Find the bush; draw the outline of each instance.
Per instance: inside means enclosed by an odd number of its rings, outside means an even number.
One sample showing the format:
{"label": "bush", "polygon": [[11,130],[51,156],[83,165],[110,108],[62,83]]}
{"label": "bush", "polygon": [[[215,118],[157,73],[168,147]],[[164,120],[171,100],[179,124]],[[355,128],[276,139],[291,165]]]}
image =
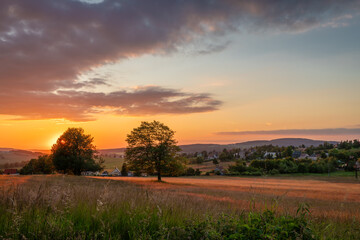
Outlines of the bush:
{"label": "bush", "polygon": [[20,174],[25,174],[23,175],[32,174],[49,174],[54,172],[55,168],[53,164],[52,159],[48,156],[50,155],[44,155],[40,156],[36,159],[32,159],[20,170]]}
{"label": "bush", "polygon": [[272,171],[271,169],[269,173],[272,175],[276,175],[281,173],[276,169],[272,169]]}
{"label": "bush", "polygon": [[261,176],[262,174],[262,172],[258,171],[254,171],[250,172],[246,171],[246,172],[241,173],[241,175],[250,176]]}
{"label": "bush", "polygon": [[190,167],[188,168],[187,169],[185,175],[188,176],[195,176],[195,169],[191,167]]}

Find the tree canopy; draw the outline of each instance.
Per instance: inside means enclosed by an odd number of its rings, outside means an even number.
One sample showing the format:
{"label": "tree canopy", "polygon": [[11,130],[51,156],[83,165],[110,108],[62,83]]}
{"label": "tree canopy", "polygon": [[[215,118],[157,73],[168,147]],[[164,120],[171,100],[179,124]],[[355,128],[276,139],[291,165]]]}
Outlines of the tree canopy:
{"label": "tree canopy", "polygon": [[43,155],[41,156],[40,156],[36,159],[31,159],[20,171],[21,174],[49,174],[54,172],[54,166],[50,156],[48,155]]}
{"label": "tree canopy", "polygon": [[102,169],[103,160],[96,155],[96,148],[93,144],[93,136],[85,134],[83,128],[69,128],[58,138],[57,143],[53,145],[51,150],[53,163],[57,171],[65,173],[72,173],[76,175],[80,175],[82,171],[97,171]]}
{"label": "tree canopy", "polygon": [[176,154],[180,149],[176,144],[178,143],[174,138],[175,132],[165,125],[157,121],[151,122],[142,122],[140,126],[133,129],[131,133],[127,135],[127,139],[126,140],[128,144],[126,151],[126,157],[131,169],[138,173],[145,170],[148,173],[152,173],[156,172],[158,177],[158,181],[161,181],[161,175],[169,170],[174,163],[174,158]]}

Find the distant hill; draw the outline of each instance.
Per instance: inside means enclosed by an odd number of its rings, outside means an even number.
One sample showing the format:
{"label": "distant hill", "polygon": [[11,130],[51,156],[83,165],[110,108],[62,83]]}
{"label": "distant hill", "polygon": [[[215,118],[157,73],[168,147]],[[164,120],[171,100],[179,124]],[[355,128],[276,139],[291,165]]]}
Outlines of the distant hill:
{"label": "distant hill", "polygon": [[42,155],[42,153],[40,152],[35,152],[24,150],[15,149],[5,148],[0,148],[0,166],[1,164],[12,163],[16,163],[21,162],[28,161],[34,158],[36,158],[40,155]]}
{"label": "distant hill", "polygon": [[335,141],[330,141],[316,140],[301,138],[279,138],[281,139],[267,140],[263,140],[249,141],[240,143],[228,144],[220,145],[222,144],[201,144],[181,145],[180,147],[183,152],[189,153],[193,152],[210,151],[220,151],[224,149],[224,148],[228,149],[241,148],[241,149],[253,147],[266,145],[283,146],[287,147],[288,146],[297,146],[304,145],[308,147],[312,145],[317,146],[324,143],[324,142],[328,142],[334,144],[338,143]]}
{"label": "distant hill", "polygon": [[[339,143],[335,141],[331,141],[315,140],[303,138],[279,138],[281,139],[267,140],[263,140],[249,141],[240,143],[228,144],[198,144],[180,145],[182,152],[189,153],[205,151],[221,151],[225,148],[228,149],[241,148],[241,149],[264,145],[285,146],[297,146],[304,145],[308,147],[312,145],[317,146],[324,143],[324,142],[328,142],[334,144]],[[123,154],[126,148],[116,148],[114,149],[106,149],[98,150],[102,154]]]}

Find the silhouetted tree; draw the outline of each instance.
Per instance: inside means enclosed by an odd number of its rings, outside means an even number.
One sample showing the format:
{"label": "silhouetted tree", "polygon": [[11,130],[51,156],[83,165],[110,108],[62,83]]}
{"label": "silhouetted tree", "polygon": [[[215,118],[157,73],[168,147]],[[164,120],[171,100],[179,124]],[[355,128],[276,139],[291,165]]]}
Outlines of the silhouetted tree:
{"label": "silhouetted tree", "polygon": [[65,173],[72,173],[76,175],[80,175],[82,171],[98,171],[104,168],[102,165],[104,161],[98,156],[95,154],[97,153],[96,148],[93,144],[93,136],[85,134],[83,128],[69,128],[58,138],[57,143],[53,145],[51,150],[52,154],[51,156],[55,167],[58,171]]}

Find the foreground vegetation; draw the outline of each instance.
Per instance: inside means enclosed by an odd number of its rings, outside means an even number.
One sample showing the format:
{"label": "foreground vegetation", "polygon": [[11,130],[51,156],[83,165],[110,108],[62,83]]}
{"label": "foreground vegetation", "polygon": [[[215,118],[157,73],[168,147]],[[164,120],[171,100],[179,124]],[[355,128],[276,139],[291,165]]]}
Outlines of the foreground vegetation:
{"label": "foreground vegetation", "polygon": [[[218,201],[209,201],[189,195],[179,195],[169,188],[156,190],[142,187],[128,182],[103,180],[66,176],[33,176],[25,178],[26,182],[18,185],[10,184],[2,186],[0,192],[0,238],[15,239],[163,239],[319,239],[324,238],[333,239],[358,239],[360,235],[357,221],[350,219],[339,224],[327,219],[319,219],[311,217],[306,204],[301,204],[297,211],[279,211],[275,203],[259,209],[255,201],[250,203],[248,208],[241,208]],[[167,186],[167,183],[153,183],[159,186]],[[13,178],[19,180],[26,177]]]}

